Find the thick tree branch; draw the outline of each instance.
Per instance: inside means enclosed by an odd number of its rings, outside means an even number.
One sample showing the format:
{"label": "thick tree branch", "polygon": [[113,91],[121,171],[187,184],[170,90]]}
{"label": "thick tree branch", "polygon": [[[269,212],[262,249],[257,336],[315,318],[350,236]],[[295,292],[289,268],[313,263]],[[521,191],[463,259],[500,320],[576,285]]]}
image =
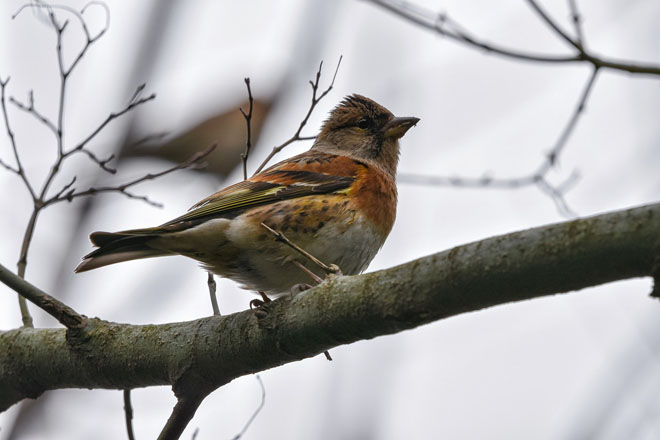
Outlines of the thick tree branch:
{"label": "thick tree branch", "polygon": [[[47,390],[63,388],[100,388],[121,389],[170,384],[179,398],[189,402],[238,377],[316,355],[333,347],[400,331],[459,314],[501,304],[571,291],[618,280],[654,275],[660,253],[660,203],[652,205],[527,230],[464,245],[385,270],[357,276],[331,277],[322,284],[292,297],[286,296],[261,306],[259,317],[251,310],[225,316],[213,316],[194,321],[159,325],[128,325],[89,319],[83,338],[73,338],[65,329],[37,329],[25,328],[0,332],[0,411],[28,397],[36,397]],[[182,405],[185,413],[194,412],[194,405]],[[20,294],[23,288],[12,285]]]}

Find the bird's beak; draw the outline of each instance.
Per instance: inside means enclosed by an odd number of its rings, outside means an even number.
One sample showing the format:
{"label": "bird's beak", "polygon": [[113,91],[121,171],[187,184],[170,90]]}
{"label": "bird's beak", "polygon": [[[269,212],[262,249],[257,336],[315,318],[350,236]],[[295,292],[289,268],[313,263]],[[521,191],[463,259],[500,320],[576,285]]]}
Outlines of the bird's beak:
{"label": "bird's beak", "polygon": [[385,137],[401,138],[410,128],[418,123],[420,119],[416,117],[395,117],[387,123],[384,127],[383,132]]}

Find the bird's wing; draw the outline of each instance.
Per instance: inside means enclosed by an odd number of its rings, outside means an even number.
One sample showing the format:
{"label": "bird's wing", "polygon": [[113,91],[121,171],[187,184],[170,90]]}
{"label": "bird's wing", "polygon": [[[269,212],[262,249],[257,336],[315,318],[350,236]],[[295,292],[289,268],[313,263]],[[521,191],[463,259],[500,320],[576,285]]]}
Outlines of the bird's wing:
{"label": "bird's wing", "polygon": [[266,173],[258,180],[247,180],[228,187],[199,202],[187,213],[163,225],[166,226],[181,222],[200,219],[204,217],[217,216],[265,204],[312,195],[334,193],[347,189],[354,181],[356,177],[330,175],[312,172],[295,170],[274,170]]}
{"label": "bird's wing", "polygon": [[335,193],[348,189],[366,165],[344,156],[339,156],[315,150],[311,150],[283,161],[246,180],[228,187],[202,200],[192,207],[189,212],[163,225],[168,226],[179,222],[194,220],[210,216],[219,216],[252,207],[289,199],[293,199],[310,195]]}
{"label": "bird's wing", "polygon": [[[360,172],[363,172],[367,166],[349,158],[312,150],[283,161],[246,180],[227,187],[198,202],[185,214],[155,228],[134,229],[119,232],[128,235],[150,235],[186,229],[210,217],[230,216],[245,209],[284,200],[288,200],[311,195],[339,193],[350,188]],[[99,244],[107,241],[101,232],[92,237]]]}

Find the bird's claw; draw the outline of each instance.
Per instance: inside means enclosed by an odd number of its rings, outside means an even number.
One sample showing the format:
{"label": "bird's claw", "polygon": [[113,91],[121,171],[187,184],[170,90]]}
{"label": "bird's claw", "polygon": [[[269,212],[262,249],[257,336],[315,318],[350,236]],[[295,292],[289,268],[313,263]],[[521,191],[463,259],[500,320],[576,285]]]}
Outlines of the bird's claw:
{"label": "bird's claw", "polygon": [[294,285],[290,288],[290,292],[291,296],[294,296],[304,291],[311,289],[312,287],[311,285],[304,283],[299,283]]}

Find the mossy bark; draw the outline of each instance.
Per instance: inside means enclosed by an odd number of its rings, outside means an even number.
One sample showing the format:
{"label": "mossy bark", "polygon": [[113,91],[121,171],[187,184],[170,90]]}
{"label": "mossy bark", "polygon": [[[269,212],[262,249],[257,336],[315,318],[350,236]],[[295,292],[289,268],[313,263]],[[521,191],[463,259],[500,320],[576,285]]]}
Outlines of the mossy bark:
{"label": "mossy bark", "polygon": [[157,385],[171,385],[178,396],[203,395],[237,377],[317,355],[335,346],[397,332],[461,313],[479,310],[490,306],[576,290],[621,279],[658,275],[660,248],[660,203],[532,229],[487,239],[421,258],[393,268],[357,276],[332,277],[322,284],[297,296],[280,298],[255,311],[246,311],[226,316],[213,316],[193,321],[158,325],[129,325],[89,319],[86,328],[76,330],[23,328],[0,333],[0,411],[25,398],[35,398],[45,391],[63,388],[97,388],[124,389]]}

